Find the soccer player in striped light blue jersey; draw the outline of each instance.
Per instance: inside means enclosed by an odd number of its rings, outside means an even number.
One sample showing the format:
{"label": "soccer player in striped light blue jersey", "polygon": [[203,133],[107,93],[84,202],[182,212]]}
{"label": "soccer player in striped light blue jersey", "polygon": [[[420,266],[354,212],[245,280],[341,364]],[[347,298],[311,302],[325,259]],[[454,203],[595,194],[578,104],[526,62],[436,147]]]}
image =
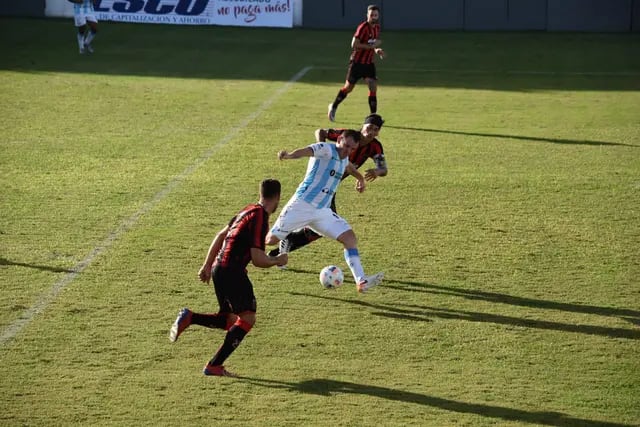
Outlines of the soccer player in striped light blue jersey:
{"label": "soccer player in striped light blue jersey", "polygon": [[91,44],[97,32],[97,26],[98,22],[93,5],[93,0],[68,0],[73,3],[74,15],[74,23],[77,30],[77,40],[80,54],[89,53],[93,53],[94,51]]}
{"label": "soccer player in striped light blue jersey", "polygon": [[356,190],[361,193],[365,188],[365,178],[349,160],[350,153],[357,148],[361,135],[358,131],[349,129],[344,131],[338,138],[336,143],[319,142],[290,152],[280,151],[277,158],[284,160],[310,157],[305,176],[294,194],[283,209],[266,238],[266,245],[279,244],[280,254],[288,253],[288,234],[307,226],[319,234],[338,241],[344,245],[344,257],[354,278],[358,292],[365,292],[381,282],[384,275],[380,273],[368,276],[364,273],[357,246],[357,237],[348,222],[331,209],[331,202],[344,173],[352,174],[357,180]]}

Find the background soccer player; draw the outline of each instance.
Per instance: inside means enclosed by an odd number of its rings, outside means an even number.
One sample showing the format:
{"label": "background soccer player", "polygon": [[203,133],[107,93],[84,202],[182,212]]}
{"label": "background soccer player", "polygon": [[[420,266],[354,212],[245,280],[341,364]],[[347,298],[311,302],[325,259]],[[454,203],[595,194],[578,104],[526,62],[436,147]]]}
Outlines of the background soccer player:
{"label": "background soccer player", "polygon": [[377,78],[374,60],[374,54],[377,54],[382,60],[385,54],[383,50],[379,47],[382,42],[379,38],[380,30],[379,20],[380,16],[379,8],[375,5],[370,5],[367,9],[367,20],[361,23],[357,28],[352,39],[351,44],[352,51],[348,68],[346,80],[344,85],[339,91],[334,101],[328,107],[328,117],[331,122],[335,121],[336,111],[339,105],[353,89],[356,83],[361,79],[365,79],[369,87],[368,102],[371,113],[377,113]]}
{"label": "background soccer player", "polygon": [[364,292],[379,284],[383,277],[383,272],[367,277],[363,269],[357,247],[357,237],[348,222],[331,210],[330,205],[335,191],[346,171],[358,180],[356,188],[361,193],[365,188],[365,179],[349,161],[349,154],[356,148],[361,134],[355,130],[345,130],[338,138],[337,143],[318,142],[306,147],[299,148],[291,152],[281,151],[277,154],[280,160],[310,157],[305,176],[294,194],[283,209],[267,236],[267,246],[280,242],[280,253],[288,253],[288,242],[286,238],[291,232],[308,226],[318,233],[333,238],[344,245],[344,257],[355,280],[358,292]]}
{"label": "background soccer player", "polygon": [[280,200],[281,186],[279,180],[267,179],[261,182],[259,202],[245,207],[218,233],[211,244],[204,262],[198,274],[201,281],[208,283],[212,277],[219,306],[218,314],[204,314],[193,312],[187,308],[182,309],[171,328],[169,336],[170,341],[175,342],[183,331],[192,324],[227,330],[224,342],[203,370],[204,375],[227,376],[235,376],[224,368],[223,363],[238,346],[255,323],[257,306],[252,284],[248,277],[246,267],[250,261],[257,267],[265,268],[288,263],[288,257],[286,252],[275,257],[268,256],[265,252],[265,241],[269,226],[267,217],[277,209]]}
{"label": "background soccer player", "polygon": [[[361,138],[358,147],[352,151],[349,157],[350,161],[356,168],[360,168],[366,161],[369,157],[373,160],[375,167],[365,170],[365,180],[372,181],[379,177],[386,176],[388,172],[382,144],[377,138],[384,121],[380,115],[376,114],[371,114],[365,118],[361,131]],[[316,233],[308,227],[290,233],[287,237],[289,244],[289,253],[312,242],[321,237],[318,233]],[[317,142],[326,140],[335,141],[346,129],[317,129],[315,134]],[[331,202],[331,209],[336,213],[335,194]],[[277,248],[270,251],[268,255],[275,256],[279,253],[279,249]],[[346,174],[342,179],[346,178]]]}
{"label": "background soccer player", "polygon": [[97,25],[98,23],[93,4],[93,0],[68,0],[73,3],[74,13],[74,22],[77,29],[77,40],[80,54],[84,54],[86,52],[93,53],[93,48],[91,44],[97,32]]}

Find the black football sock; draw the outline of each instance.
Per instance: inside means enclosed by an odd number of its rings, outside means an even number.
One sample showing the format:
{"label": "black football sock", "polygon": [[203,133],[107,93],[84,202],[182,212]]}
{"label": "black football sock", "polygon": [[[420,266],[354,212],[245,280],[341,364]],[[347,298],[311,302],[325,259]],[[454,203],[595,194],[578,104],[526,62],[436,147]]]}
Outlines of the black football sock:
{"label": "black football sock", "polygon": [[333,103],[333,108],[335,109],[347,96],[347,94],[342,88],[338,93]]}
{"label": "black football sock", "polygon": [[209,363],[209,365],[216,366],[223,365],[225,361],[240,344],[248,332],[238,325],[236,324],[230,328],[226,335],[223,343]]}
{"label": "black football sock", "polygon": [[305,228],[292,233],[287,237],[290,243],[290,247],[289,252],[293,251],[305,246],[321,237],[321,236],[310,229]]}
{"label": "black football sock", "polygon": [[368,99],[368,103],[370,108],[370,112],[373,114],[377,112],[377,96],[375,95],[369,95]]}
{"label": "black football sock", "polygon": [[203,326],[208,328],[227,329],[227,314],[208,314],[192,313],[191,324]]}

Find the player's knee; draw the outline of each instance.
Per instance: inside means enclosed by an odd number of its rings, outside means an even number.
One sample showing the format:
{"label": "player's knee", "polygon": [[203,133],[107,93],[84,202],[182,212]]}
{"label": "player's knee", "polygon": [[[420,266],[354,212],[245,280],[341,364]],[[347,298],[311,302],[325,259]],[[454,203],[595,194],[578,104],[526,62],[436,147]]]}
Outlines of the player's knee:
{"label": "player's knee", "polygon": [[255,324],[256,320],[256,312],[246,312],[240,314],[238,318],[234,324],[242,329],[246,332],[249,332]]}
{"label": "player's knee", "polygon": [[337,240],[343,244],[346,249],[355,248],[357,247],[357,238],[353,230],[347,230],[339,236]]}
{"label": "player's knee", "polygon": [[268,245],[274,245],[279,242],[280,239],[276,236],[269,232],[265,240],[265,244]]}

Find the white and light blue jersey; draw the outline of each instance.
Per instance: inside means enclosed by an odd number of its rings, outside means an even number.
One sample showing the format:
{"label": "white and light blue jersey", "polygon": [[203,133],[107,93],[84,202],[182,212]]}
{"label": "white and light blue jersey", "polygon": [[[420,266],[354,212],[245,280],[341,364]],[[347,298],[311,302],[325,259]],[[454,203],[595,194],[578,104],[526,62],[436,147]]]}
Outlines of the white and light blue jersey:
{"label": "white and light blue jersey", "polygon": [[313,151],[313,155],[309,160],[305,177],[298,187],[295,193],[295,197],[308,203],[317,208],[323,208],[330,207],[332,199],[345,171],[349,161],[348,157],[341,159],[338,152],[336,145],[331,143],[320,142],[309,146]]}
{"label": "white and light blue jersey", "polygon": [[83,0],[83,2],[81,3],[75,3],[73,4],[74,8],[74,13],[77,14],[93,14],[94,12],[93,0]]}

